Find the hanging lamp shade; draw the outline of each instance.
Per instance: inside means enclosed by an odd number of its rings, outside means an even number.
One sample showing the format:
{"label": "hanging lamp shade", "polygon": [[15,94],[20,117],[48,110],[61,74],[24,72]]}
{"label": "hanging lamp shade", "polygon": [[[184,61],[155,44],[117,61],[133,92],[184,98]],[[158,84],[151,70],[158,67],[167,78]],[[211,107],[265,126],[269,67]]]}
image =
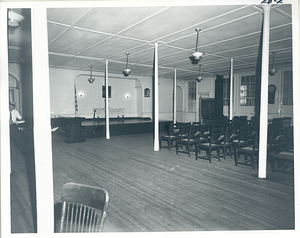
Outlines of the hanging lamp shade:
{"label": "hanging lamp shade", "polygon": [[197,78],[196,79],[197,82],[201,82],[203,78],[202,79],[201,72],[201,66],[203,65],[199,65],[199,74]]}
{"label": "hanging lamp shade", "polygon": [[269,70],[269,74],[270,76],[274,76],[276,74],[277,70],[274,66],[274,61],[276,52],[272,52],[273,56],[272,64],[272,68]]}
{"label": "hanging lamp shade", "polygon": [[92,70],[93,66],[90,66],[91,71],[90,78],[88,80],[89,83],[93,83],[95,80],[96,79],[92,77]]}
{"label": "hanging lamp shade", "polygon": [[12,27],[18,27],[20,23],[24,20],[24,17],[21,15],[15,12],[11,9],[8,12],[8,25]]}
{"label": "hanging lamp shade", "polygon": [[130,72],[131,74],[131,69],[128,68],[128,57],[130,53],[125,53],[127,57],[126,62],[126,67],[122,72],[125,77],[129,76]]}
{"label": "hanging lamp shade", "polygon": [[193,64],[193,60],[198,62],[199,61],[200,61],[205,53],[199,51],[198,48],[199,34],[201,30],[200,28],[196,28],[195,31],[197,32],[197,36],[196,43],[195,52],[192,53],[192,56],[194,57],[189,57],[194,59],[191,59],[191,60]]}

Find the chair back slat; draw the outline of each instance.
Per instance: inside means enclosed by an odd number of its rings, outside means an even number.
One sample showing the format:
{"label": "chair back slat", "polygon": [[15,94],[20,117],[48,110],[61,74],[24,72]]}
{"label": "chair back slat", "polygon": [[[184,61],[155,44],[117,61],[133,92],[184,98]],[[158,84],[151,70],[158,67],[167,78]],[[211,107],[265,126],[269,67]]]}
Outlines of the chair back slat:
{"label": "chair back slat", "polygon": [[63,186],[62,206],[60,226],[60,232],[98,232],[102,231],[104,220],[106,216],[108,205],[109,198],[108,193],[105,189],[91,186],[73,183],[68,183]]}

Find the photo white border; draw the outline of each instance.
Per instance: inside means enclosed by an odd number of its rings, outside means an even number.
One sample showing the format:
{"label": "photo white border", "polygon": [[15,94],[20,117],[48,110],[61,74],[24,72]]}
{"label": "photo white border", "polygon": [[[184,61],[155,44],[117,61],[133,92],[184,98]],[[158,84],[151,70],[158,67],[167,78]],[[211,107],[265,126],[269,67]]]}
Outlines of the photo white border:
{"label": "photo white border", "polygon": [[[70,2],[72,2],[72,7],[85,7],[89,6],[98,7],[159,6],[172,5],[176,6],[199,5],[237,5],[258,4],[262,1],[244,0],[237,1],[235,0],[215,0],[205,1],[201,0],[195,1],[184,0],[170,1],[165,0],[155,1],[85,1],[14,1],[0,0],[0,33],[1,37],[0,46],[0,111],[1,115],[0,122],[1,135],[0,139],[1,149],[0,155],[1,165],[1,236],[5,238],[14,237],[67,237],[71,234],[51,233],[53,234],[45,233],[30,234],[26,233],[18,234],[10,234],[10,226],[10,176],[10,163],[9,126],[8,93],[8,67],[7,44],[6,34],[2,34],[7,26],[6,23],[6,13],[8,8],[41,8],[70,7]],[[153,235],[161,236],[180,237],[184,236],[193,237],[209,237],[220,236],[241,237],[246,238],[255,236],[282,237],[286,236],[291,237],[299,237],[299,226],[300,222],[299,215],[300,196],[299,191],[299,174],[298,174],[300,162],[299,161],[300,154],[299,147],[295,146],[295,221],[295,231],[281,231],[226,231],[172,232],[159,232],[139,233],[140,232],[119,233],[84,234],[84,237],[113,237],[117,236],[128,237],[153,237]],[[294,119],[295,145],[299,145],[300,139],[300,121],[299,113],[300,103],[300,81],[299,77],[300,73],[299,30],[300,23],[299,14],[300,9],[298,0],[283,0],[283,4],[292,4],[293,44],[293,57]],[[53,196],[53,191],[47,195],[37,193],[37,196]],[[82,234],[72,234],[72,237],[82,237]],[[45,173],[41,172],[37,175],[37,180]],[[44,218],[38,217],[38,219],[48,219],[46,213]],[[41,181],[46,182],[48,178],[42,178]],[[45,114],[50,111],[43,110]],[[45,174],[49,174],[47,170]]]}

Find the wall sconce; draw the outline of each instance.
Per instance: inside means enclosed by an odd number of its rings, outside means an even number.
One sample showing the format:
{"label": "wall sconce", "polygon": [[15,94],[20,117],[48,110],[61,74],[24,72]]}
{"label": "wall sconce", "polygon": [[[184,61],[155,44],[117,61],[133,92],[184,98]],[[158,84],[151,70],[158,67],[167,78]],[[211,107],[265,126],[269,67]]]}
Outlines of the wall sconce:
{"label": "wall sconce", "polygon": [[77,94],[81,97],[85,96],[84,95],[84,93],[82,92],[80,92]]}
{"label": "wall sconce", "polygon": [[126,99],[129,99],[130,97],[129,93],[128,95],[127,93],[125,96]]}

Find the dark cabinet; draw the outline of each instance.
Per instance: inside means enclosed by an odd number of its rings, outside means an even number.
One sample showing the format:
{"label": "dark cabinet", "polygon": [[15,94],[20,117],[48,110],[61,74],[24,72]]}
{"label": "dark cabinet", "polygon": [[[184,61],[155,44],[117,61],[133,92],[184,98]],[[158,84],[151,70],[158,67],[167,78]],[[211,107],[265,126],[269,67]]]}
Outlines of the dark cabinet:
{"label": "dark cabinet", "polygon": [[82,131],[83,128],[81,124],[84,119],[85,121],[85,118],[83,117],[69,117],[71,118],[66,118],[66,137],[65,142],[68,143],[84,142],[86,140],[83,138]]}

